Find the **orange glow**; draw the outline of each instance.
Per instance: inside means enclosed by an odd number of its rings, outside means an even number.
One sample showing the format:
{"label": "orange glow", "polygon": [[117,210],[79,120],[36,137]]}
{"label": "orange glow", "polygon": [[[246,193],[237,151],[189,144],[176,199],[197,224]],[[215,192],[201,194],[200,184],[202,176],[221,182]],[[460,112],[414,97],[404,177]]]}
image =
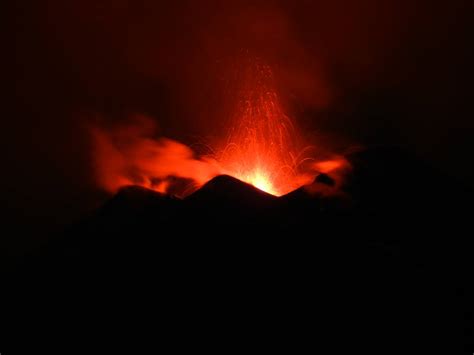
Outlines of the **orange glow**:
{"label": "orange glow", "polygon": [[[108,128],[92,126],[91,130],[94,146],[93,156],[97,182],[104,190],[114,193],[123,186],[132,185],[137,185],[149,188],[162,193],[168,193],[171,187],[172,178],[175,177],[194,181],[193,187],[199,187],[214,177],[223,173],[217,163],[210,158],[197,158],[190,148],[179,142],[164,138],[156,138],[156,125],[153,119],[138,115],[131,118],[128,122]],[[187,195],[184,190],[180,196]]]}
{"label": "orange glow", "polygon": [[254,175],[242,178],[242,180],[247,182],[251,184],[257,188],[268,193],[275,195],[279,194],[278,193],[274,188],[272,183],[267,176],[263,173],[257,171]]}
{"label": "orange glow", "polygon": [[322,173],[329,173],[342,167],[346,164],[345,160],[341,158],[337,159],[319,162],[315,163],[314,166],[316,170]]}
{"label": "orange glow", "polygon": [[303,174],[300,170],[300,164],[303,160],[301,145],[295,128],[289,117],[285,114],[276,91],[273,74],[269,66],[256,61],[239,72],[240,84],[236,91],[237,103],[232,116],[230,125],[231,129],[224,147],[215,157],[219,164],[226,173],[248,183],[268,193],[279,196],[287,193],[299,187],[312,181],[314,174]]}
{"label": "orange glow", "polygon": [[[219,144],[210,144],[214,149],[213,155],[198,156],[187,146],[179,142],[156,136],[156,124],[153,119],[137,114],[128,122],[107,128],[93,126],[91,131],[95,147],[94,155],[97,180],[101,187],[111,192],[117,191],[120,187],[128,185],[140,185],[162,193],[169,193],[181,197],[185,197],[217,175],[226,174],[248,183],[263,191],[276,196],[284,195],[304,185],[311,184],[318,173],[328,173],[342,167],[345,161],[341,158],[319,162],[312,157],[305,156],[309,150],[301,141],[297,131],[290,118],[285,113],[277,92],[272,72],[267,65],[254,61],[238,73],[238,87],[231,92],[236,101],[227,125],[229,131],[228,136]],[[183,185],[183,180],[188,182]]]}

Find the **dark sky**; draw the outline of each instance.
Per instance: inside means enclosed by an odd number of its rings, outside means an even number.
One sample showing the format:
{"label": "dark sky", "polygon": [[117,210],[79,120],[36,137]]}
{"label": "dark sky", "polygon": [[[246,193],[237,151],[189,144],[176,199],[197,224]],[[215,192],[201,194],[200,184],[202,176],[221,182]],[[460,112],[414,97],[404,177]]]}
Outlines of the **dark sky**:
{"label": "dark sky", "polygon": [[[11,3],[9,33],[12,49],[4,54],[13,62],[6,68],[8,95],[3,118],[3,216],[18,232],[3,237],[2,244],[13,250],[22,250],[56,228],[76,219],[102,200],[92,180],[90,146],[85,123],[95,115],[112,122],[123,119],[133,113],[145,113],[156,118],[164,135],[183,140],[190,136],[219,134],[222,128],[223,94],[234,67],[244,55],[259,57],[273,67],[284,100],[292,114],[306,128],[367,145],[392,143],[404,145],[421,157],[472,185],[473,171],[473,40],[474,6],[472,1],[394,0],[373,0],[211,1],[44,0]],[[28,237],[19,237],[20,233],[32,231]]]}

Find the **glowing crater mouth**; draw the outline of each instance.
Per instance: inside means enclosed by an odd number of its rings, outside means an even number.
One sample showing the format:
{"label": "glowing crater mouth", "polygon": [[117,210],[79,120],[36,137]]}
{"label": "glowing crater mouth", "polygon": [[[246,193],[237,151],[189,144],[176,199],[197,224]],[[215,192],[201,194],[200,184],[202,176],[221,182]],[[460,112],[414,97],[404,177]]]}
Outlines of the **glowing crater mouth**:
{"label": "glowing crater mouth", "polygon": [[256,172],[256,173],[246,178],[242,179],[244,181],[263,191],[276,196],[280,195],[276,190],[273,185],[271,181],[267,176],[267,175],[261,172]]}

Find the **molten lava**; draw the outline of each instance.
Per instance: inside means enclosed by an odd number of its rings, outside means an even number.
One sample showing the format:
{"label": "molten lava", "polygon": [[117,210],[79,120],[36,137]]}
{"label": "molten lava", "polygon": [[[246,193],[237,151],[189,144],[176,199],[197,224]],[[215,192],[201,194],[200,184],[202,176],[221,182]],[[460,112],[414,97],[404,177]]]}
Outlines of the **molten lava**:
{"label": "molten lava", "polygon": [[257,61],[246,67],[240,75],[241,84],[236,94],[237,101],[230,125],[231,129],[225,146],[215,158],[226,174],[233,176],[271,194],[279,196],[287,193],[311,181],[311,176],[299,172],[299,164],[303,161],[297,133],[290,119],[284,112],[275,89],[274,77],[269,66],[262,64]]}
{"label": "molten lava", "polygon": [[215,153],[197,157],[191,148],[179,142],[156,136],[156,121],[138,114],[129,122],[106,128],[95,125],[91,128],[91,132],[95,146],[94,157],[98,184],[107,191],[114,192],[125,185],[139,185],[164,193],[185,197],[214,177],[221,174],[227,174],[250,184],[272,195],[281,196],[313,181],[315,176],[320,172],[328,173],[344,166],[345,161],[340,159],[325,161],[319,161],[305,155],[309,150],[302,142],[291,120],[285,113],[276,90],[276,85],[270,66],[254,61],[238,72],[238,84],[231,94],[236,99],[228,119],[229,131],[227,137],[219,144],[209,144]]}
{"label": "molten lava", "polygon": [[259,171],[256,171],[253,176],[246,176],[241,179],[245,181],[261,190],[271,194],[276,195],[278,194],[278,192],[274,187],[272,183],[268,177],[267,178],[266,174]]}

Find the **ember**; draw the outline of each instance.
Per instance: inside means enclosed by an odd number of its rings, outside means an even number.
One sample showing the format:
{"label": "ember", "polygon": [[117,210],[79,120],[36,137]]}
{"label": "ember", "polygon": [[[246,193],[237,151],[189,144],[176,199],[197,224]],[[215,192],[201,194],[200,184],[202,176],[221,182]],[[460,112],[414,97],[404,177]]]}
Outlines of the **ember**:
{"label": "ember", "polygon": [[304,185],[310,184],[318,173],[323,172],[327,173],[344,165],[339,160],[319,161],[309,154],[311,147],[303,144],[295,126],[289,116],[285,113],[276,90],[275,80],[271,68],[257,60],[252,60],[238,74],[239,81],[233,95],[237,98],[228,122],[229,132],[227,137],[222,143],[212,142],[208,145],[213,148],[213,154],[204,154],[199,157],[188,147],[181,143],[163,138],[156,139],[156,128],[153,120],[142,116],[137,116],[131,123],[109,130],[94,128],[93,134],[96,145],[95,154],[98,179],[102,186],[113,192],[126,185],[140,185],[162,193],[171,193],[173,177],[190,180],[194,183],[176,195],[184,197],[191,193],[217,175],[226,174],[248,183],[270,194],[277,196],[284,195]]}
{"label": "ember", "polygon": [[285,194],[303,185],[311,182],[314,177],[310,172],[302,173],[299,165],[304,159],[297,132],[291,120],[285,113],[279,100],[273,75],[270,67],[256,60],[245,68],[241,74],[241,82],[237,93],[238,101],[230,124],[231,130],[226,145],[216,157],[220,165],[227,174],[249,183],[262,190],[277,196]]}

